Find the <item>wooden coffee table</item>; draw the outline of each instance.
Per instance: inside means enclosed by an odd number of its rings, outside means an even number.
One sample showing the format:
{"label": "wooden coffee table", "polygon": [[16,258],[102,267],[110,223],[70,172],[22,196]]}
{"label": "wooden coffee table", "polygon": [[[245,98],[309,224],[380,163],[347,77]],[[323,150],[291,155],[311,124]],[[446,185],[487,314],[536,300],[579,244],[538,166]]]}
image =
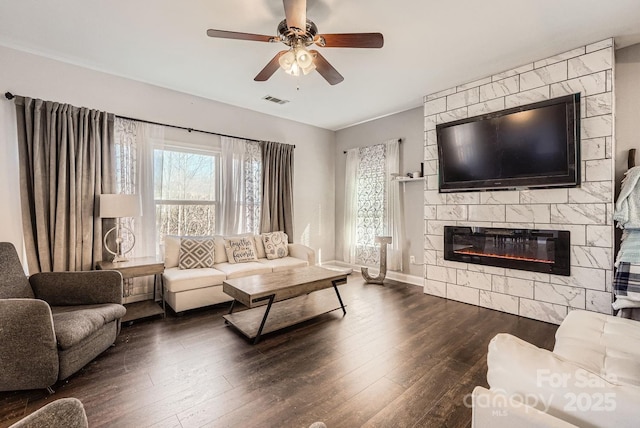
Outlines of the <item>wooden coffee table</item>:
{"label": "wooden coffee table", "polygon": [[[225,321],[237,329],[255,343],[259,341],[262,334],[272,332],[307,320],[322,314],[339,309],[346,315],[346,310],[336,286],[347,283],[347,274],[313,266],[284,271],[227,280],[223,281],[223,291],[234,298],[228,314],[224,316]],[[236,300],[250,309],[244,311],[233,313]],[[330,295],[334,294],[318,291],[332,287],[335,291],[338,302]],[[256,307],[266,304],[266,309]],[[272,317],[268,318],[273,307]]]}

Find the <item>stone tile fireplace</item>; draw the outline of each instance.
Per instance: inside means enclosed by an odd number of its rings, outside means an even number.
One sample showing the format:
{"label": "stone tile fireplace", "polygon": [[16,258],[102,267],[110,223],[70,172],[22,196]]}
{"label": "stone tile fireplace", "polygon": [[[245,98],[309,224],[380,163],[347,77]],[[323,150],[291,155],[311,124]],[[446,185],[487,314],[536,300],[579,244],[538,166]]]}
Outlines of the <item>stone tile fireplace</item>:
{"label": "stone tile fireplace", "polygon": [[[606,39],[428,95],[424,97],[425,163],[424,222],[424,293],[557,324],[573,309],[583,309],[610,314],[614,245],[614,226],[612,220],[614,187],[612,154],[615,140],[613,108],[615,92],[613,39]],[[578,187],[545,189],[524,189],[439,193],[437,125],[579,92],[581,99],[580,157],[581,183]],[[475,264],[473,254],[465,261],[454,261],[445,254],[444,236],[446,226],[473,228],[524,229],[570,232],[569,258],[570,276],[560,272],[530,271],[519,268],[499,266],[494,256],[492,264]]]}
{"label": "stone tile fireplace", "polygon": [[444,226],[444,259],[453,261],[545,273],[570,276],[570,231],[530,229]]}

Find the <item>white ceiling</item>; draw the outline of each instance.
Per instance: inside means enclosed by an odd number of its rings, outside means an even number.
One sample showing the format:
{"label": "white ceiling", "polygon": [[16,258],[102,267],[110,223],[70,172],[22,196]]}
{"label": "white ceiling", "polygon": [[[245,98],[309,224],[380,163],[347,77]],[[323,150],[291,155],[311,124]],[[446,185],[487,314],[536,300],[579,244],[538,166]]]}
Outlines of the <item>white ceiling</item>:
{"label": "white ceiling", "polygon": [[[284,45],[210,38],[205,35],[208,28],[273,35],[284,14],[281,0],[0,0],[0,44],[98,70],[280,117],[333,130],[420,106],[425,95],[612,36],[618,48],[640,41],[640,0],[361,0],[308,0],[308,18],[316,23],[320,33],[379,32],[384,33],[385,45],[382,49],[357,49],[317,48],[344,77],[345,81],[332,87],[316,73],[295,78],[279,70],[268,82],[254,82],[253,78]],[[290,101],[287,105],[278,105],[262,100],[265,94]]]}

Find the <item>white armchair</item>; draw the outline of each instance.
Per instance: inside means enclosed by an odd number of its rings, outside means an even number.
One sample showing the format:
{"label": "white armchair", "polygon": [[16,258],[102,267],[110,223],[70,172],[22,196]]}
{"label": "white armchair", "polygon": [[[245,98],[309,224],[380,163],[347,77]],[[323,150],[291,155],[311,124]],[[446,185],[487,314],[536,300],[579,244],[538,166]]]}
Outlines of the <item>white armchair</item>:
{"label": "white armchair", "polygon": [[489,346],[487,379],[491,390],[479,387],[473,390],[473,427],[572,427],[630,427],[640,426],[640,322],[584,311],[571,311],[556,332],[556,342],[553,352],[535,346],[508,334],[500,334],[493,338]]}

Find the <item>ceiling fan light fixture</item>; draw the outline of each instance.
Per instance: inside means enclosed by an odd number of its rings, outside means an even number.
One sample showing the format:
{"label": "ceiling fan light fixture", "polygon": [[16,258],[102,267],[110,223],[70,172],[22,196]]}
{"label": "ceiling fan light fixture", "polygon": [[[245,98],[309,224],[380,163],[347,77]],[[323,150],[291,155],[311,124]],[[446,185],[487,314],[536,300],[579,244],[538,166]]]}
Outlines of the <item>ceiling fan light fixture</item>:
{"label": "ceiling fan light fixture", "polygon": [[384,36],[380,33],[349,33],[319,34],[316,24],[307,18],[306,10],[308,0],[283,0],[285,18],[278,24],[276,36],[271,36],[241,32],[211,29],[207,30],[207,35],[214,38],[218,38],[267,42],[280,42],[288,46],[288,50],[280,50],[253,79],[261,83],[267,80],[280,68],[290,75],[299,76],[301,72],[306,75],[315,69],[331,85],[335,85],[343,81],[344,77],[316,50],[307,48],[314,44],[321,47],[344,48],[382,48],[384,44]]}
{"label": "ceiling fan light fixture", "polygon": [[290,71],[292,67],[296,62],[296,58],[294,53],[292,49],[280,56],[279,61],[280,67],[287,72],[291,72]]}
{"label": "ceiling fan light fixture", "polygon": [[300,68],[296,61],[294,62],[291,67],[290,70],[284,70],[288,73],[296,77],[300,75]]}
{"label": "ceiling fan light fixture", "polygon": [[313,58],[310,52],[309,52],[303,47],[298,47],[294,49],[295,53],[296,61],[302,69],[308,68],[313,62]]}
{"label": "ceiling fan light fixture", "polygon": [[280,67],[287,73],[294,76],[299,76],[301,71],[305,75],[315,70],[314,57],[312,53],[306,50],[304,46],[295,46],[279,57],[279,61]]}
{"label": "ceiling fan light fixture", "polygon": [[315,70],[316,68],[315,64],[312,61],[311,64],[309,66],[302,68],[303,74],[306,75]]}

